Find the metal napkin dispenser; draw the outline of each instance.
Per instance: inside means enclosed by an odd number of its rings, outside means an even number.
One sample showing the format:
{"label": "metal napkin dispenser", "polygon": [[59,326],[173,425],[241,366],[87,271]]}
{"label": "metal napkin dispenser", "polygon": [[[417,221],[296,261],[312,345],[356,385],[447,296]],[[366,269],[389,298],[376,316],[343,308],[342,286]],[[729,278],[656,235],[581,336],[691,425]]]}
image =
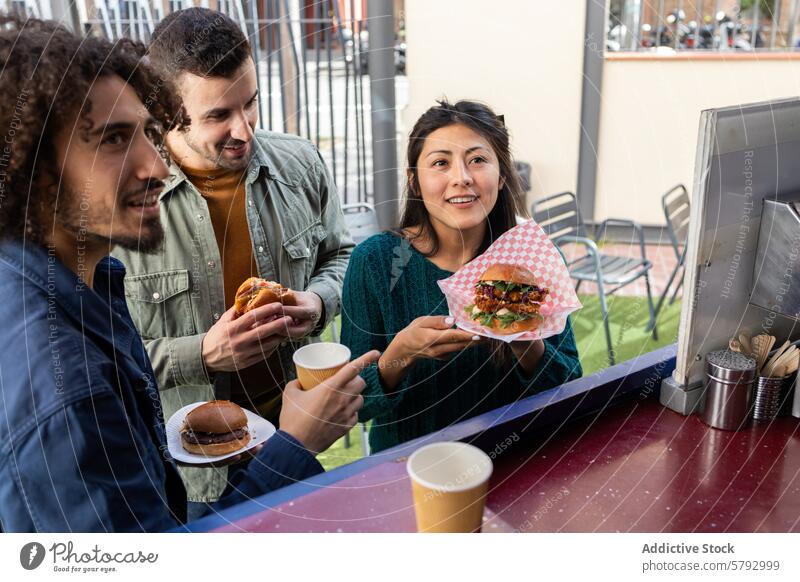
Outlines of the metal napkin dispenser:
{"label": "metal napkin dispenser", "polygon": [[754,283],[750,303],[776,313],[800,320],[800,192],[775,199],[764,199],[755,265],[753,276]]}

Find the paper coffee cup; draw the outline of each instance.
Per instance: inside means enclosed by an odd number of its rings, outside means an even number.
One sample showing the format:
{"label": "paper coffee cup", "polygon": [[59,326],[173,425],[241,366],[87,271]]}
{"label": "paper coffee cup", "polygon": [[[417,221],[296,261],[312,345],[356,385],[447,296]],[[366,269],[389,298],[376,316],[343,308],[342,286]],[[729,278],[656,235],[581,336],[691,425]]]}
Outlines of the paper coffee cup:
{"label": "paper coffee cup", "polygon": [[321,342],[307,345],[295,351],[293,357],[297,373],[298,380],[304,390],[309,390],[337,373],[344,365],[350,361],[351,352],[347,347],[341,344],[329,342]]}
{"label": "paper coffee cup", "polygon": [[481,450],[471,445],[458,442],[444,442],[427,445],[414,452],[407,461],[407,470],[411,479],[418,532],[467,533],[480,531],[489,481],[492,471],[492,460]]}

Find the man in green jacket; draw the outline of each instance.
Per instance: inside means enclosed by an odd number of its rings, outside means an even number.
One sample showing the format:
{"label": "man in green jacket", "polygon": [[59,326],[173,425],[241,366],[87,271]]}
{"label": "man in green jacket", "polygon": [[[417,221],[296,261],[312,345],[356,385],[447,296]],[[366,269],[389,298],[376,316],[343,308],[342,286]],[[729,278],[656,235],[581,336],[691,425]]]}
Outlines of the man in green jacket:
{"label": "man in green jacket", "polygon": [[[248,42],[238,26],[228,16],[207,9],[193,8],[172,13],[155,28],[149,48],[150,63],[174,84],[190,122],[187,129],[170,131],[164,139],[172,161],[170,176],[160,197],[166,239],[163,250],[155,255],[123,250],[114,253],[128,266],[125,289],[130,312],[144,340],[157,377],[166,418],[189,402],[228,398],[276,423],[281,406],[281,389],[294,375],[292,353],[312,336],[318,335],[339,311],[343,279],[353,244],[346,227],[333,181],[315,146],[296,136],[255,130],[258,118],[257,73]],[[257,333],[236,321],[233,306],[236,289],[249,276],[259,276],[296,290],[297,307],[273,308]],[[226,486],[227,471],[223,468],[190,468],[181,470],[190,502],[215,502]],[[153,90],[173,90],[164,86]]]}

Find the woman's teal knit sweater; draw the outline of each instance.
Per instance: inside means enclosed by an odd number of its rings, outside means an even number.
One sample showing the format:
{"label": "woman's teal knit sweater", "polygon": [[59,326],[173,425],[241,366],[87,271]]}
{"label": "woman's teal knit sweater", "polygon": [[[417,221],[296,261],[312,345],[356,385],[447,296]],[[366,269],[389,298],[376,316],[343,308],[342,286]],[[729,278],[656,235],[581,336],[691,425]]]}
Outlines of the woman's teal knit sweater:
{"label": "woman's teal knit sweater", "polygon": [[[505,369],[501,369],[492,361],[490,348],[485,345],[465,349],[446,362],[425,359],[417,362],[399,386],[387,396],[376,364],[361,373],[367,384],[363,394],[365,401],[359,417],[362,422],[373,418],[369,439],[372,451],[376,452],[569,381],[583,375],[570,322],[562,333],[545,340],[545,350],[539,364],[532,374],[526,375],[516,360]],[[416,318],[427,315],[448,315],[447,302],[436,282],[453,274],[438,267],[415,249],[406,239],[389,232],[371,237],[357,246],[352,255],[344,282],[342,316],[342,342],[350,348],[354,358],[373,349],[384,351],[395,336]]]}

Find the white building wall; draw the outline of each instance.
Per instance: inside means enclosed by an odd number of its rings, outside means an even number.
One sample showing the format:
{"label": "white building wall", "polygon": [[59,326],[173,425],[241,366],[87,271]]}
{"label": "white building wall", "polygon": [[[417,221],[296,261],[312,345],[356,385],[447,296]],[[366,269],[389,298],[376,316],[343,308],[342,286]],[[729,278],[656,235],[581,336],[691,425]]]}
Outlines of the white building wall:
{"label": "white building wall", "polygon": [[605,60],[601,113],[595,218],[616,217],[633,218],[645,224],[664,224],[664,219],[660,196],[675,183],[682,182],[691,190],[700,111],[707,109],[800,95],[800,60],[784,55],[775,61],[764,55],[733,56],[729,54],[715,59],[698,60],[667,58],[640,60]]}
{"label": "white building wall", "polygon": [[[584,39],[585,0],[502,0],[490,3],[473,0],[406,0],[407,52],[409,103],[401,115],[403,136],[407,136],[416,118],[438,98],[483,100],[504,116],[511,133],[516,158],[533,164],[532,198],[576,188],[580,131],[580,107],[584,41],[603,46],[604,39]],[[727,53],[691,59],[684,55],[642,59],[642,53],[629,56],[611,53],[605,62],[602,95],[595,220],[611,217],[631,218],[646,224],[664,224],[660,197],[670,186],[681,181],[691,188],[699,116],[702,109],[800,95],[800,54],[750,55]]]}
{"label": "white building wall", "polygon": [[408,134],[417,118],[439,98],[446,96],[449,100],[476,99],[487,103],[498,113],[503,115],[512,135],[512,144],[516,158],[533,164],[532,188],[535,195],[575,189],[577,180],[584,18],[584,2],[580,0],[502,0],[495,2],[472,0],[406,0],[407,63],[410,104],[402,114],[404,137]]}

